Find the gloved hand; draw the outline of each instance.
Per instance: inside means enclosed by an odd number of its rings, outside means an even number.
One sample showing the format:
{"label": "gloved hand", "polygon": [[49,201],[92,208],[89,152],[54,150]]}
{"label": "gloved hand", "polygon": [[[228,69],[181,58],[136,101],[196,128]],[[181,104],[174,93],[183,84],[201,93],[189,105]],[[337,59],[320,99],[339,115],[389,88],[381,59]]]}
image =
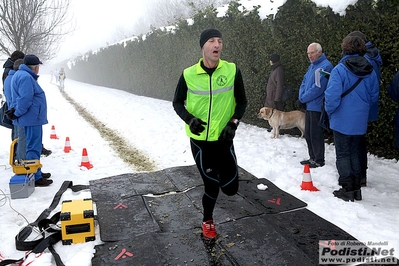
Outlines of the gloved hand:
{"label": "gloved hand", "polygon": [[201,135],[199,134],[205,130],[204,124],[205,125],[207,125],[207,123],[198,118],[194,117],[189,121],[189,127],[191,132],[196,135]]}
{"label": "gloved hand", "polygon": [[6,115],[8,119],[13,120],[20,118],[14,114],[15,112],[15,108],[12,108],[10,109],[6,111],[5,110],[5,115]]}
{"label": "gloved hand", "polygon": [[233,122],[229,121],[231,122],[228,122],[224,129],[222,131],[219,137],[219,140],[222,141],[229,141],[233,140],[234,136],[235,136],[235,132],[237,128],[237,124]]}

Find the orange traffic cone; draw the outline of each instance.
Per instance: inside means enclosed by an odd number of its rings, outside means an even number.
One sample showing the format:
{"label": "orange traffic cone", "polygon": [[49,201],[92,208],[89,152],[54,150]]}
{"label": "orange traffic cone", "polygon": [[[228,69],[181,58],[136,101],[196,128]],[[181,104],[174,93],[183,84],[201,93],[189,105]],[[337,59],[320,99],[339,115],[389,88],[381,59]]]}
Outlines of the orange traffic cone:
{"label": "orange traffic cone", "polygon": [[64,151],[65,153],[69,153],[72,149],[70,144],[70,140],[69,137],[66,137],[65,145],[64,147]]}
{"label": "orange traffic cone", "polygon": [[55,132],[55,126],[53,125],[52,124],[51,131],[50,139],[58,139],[58,138]]}
{"label": "orange traffic cone", "polygon": [[80,166],[82,167],[83,166],[87,168],[88,169],[94,168],[93,167],[93,166],[89,161],[87,152],[86,148],[83,148],[82,155],[82,161]]}
{"label": "orange traffic cone", "polygon": [[303,180],[301,185],[301,189],[303,190],[312,191],[318,191],[320,190],[313,186],[313,183],[311,178],[310,169],[308,164],[306,164],[304,165]]}

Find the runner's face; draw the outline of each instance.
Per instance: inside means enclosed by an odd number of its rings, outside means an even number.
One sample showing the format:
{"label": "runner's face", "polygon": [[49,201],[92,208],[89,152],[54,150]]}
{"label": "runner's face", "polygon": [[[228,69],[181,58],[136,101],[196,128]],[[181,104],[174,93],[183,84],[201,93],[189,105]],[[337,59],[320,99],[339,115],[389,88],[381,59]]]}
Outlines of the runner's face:
{"label": "runner's face", "polygon": [[218,37],[212,37],[205,43],[202,49],[205,66],[213,68],[218,62],[220,58],[222,50],[223,44],[222,39]]}

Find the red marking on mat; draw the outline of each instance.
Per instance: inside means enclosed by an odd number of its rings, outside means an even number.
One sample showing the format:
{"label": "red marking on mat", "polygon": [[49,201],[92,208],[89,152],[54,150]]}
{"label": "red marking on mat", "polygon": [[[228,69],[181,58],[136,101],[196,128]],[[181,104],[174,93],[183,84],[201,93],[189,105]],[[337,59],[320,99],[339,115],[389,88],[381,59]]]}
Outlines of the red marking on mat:
{"label": "red marking on mat", "polygon": [[281,205],[281,198],[277,198],[277,199],[268,200],[268,202],[274,203],[278,205]]}
{"label": "red marking on mat", "polygon": [[330,247],[332,251],[333,250],[336,250],[335,240],[328,240],[326,241],[319,241],[319,246],[328,247]]}
{"label": "red marking on mat", "polygon": [[120,203],[113,208],[115,209],[126,209],[129,207],[121,203]]}
{"label": "red marking on mat", "polygon": [[117,254],[119,255],[115,257],[114,260],[119,260],[121,258],[125,259],[126,257],[127,259],[127,255],[129,257],[133,257],[133,254],[125,250],[127,249],[123,248],[120,254]]}

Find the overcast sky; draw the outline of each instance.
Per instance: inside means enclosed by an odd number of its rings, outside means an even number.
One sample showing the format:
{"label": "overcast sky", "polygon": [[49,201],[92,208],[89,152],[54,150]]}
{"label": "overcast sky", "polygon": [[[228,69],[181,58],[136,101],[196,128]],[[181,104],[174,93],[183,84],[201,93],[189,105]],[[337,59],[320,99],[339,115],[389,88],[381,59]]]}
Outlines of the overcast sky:
{"label": "overcast sky", "polygon": [[72,56],[86,53],[87,51],[96,49],[107,45],[107,42],[112,44],[118,30],[133,26],[137,18],[139,18],[145,9],[145,5],[152,0],[141,1],[119,0],[106,1],[90,0],[70,0],[70,11],[77,25],[75,31],[67,36],[61,46],[57,58],[52,61],[67,59]]}
{"label": "overcast sky", "polygon": [[[117,41],[122,32],[127,33],[144,14],[148,9],[146,6],[150,5],[154,0],[137,1],[123,0],[114,0],[105,2],[96,0],[71,0],[70,10],[76,22],[77,27],[73,34],[66,36],[65,41],[62,45],[56,58],[51,61],[55,63],[67,59],[72,58],[80,54],[84,54],[90,50],[95,50],[99,48],[104,47]],[[284,4],[287,0],[276,0],[272,1],[266,0],[240,0],[240,2],[246,9],[250,9],[254,6],[259,5],[263,7],[259,10],[261,18],[265,17],[269,14],[275,14],[279,6]],[[330,5],[334,12],[343,15],[346,7],[350,4],[354,4],[358,0],[313,0],[317,5],[322,6]],[[220,16],[228,8],[219,8]]]}

